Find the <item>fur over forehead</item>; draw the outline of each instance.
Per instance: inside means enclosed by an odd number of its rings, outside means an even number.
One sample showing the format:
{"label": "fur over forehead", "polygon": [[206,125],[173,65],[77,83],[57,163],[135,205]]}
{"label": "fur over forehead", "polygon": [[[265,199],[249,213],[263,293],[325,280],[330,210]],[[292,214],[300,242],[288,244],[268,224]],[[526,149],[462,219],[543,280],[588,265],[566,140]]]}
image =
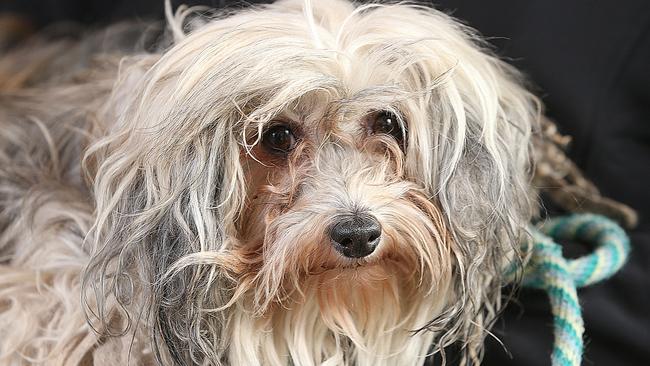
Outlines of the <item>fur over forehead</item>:
{"label": "fur over forehead", "polygon": [[[272,5],[241,12],[235,16],[203,24],[188,35],[176,32],[177,44],[165,53],[148,75],[143,97],[151,97],[155,87],[169,87],[168,81],[174,80],[168,91],[178,102],[169,105],[169,110],[179,110],[176,104],[185,104],[189,101],[202,102],[186,106],[210,110],[213,104],[225,99],[231,103],[230,108],[238,108],[253,102],[259,107],[257,114],[272,114],[303,95],[316,91],[323,92],[333,100],[359,103],[390,104],[418,93],[425,93],[446,85],[462,91],[460,98],[479,97],[494,90],[498,76],[494,72],[511,71],[497,60],[481,52],[473,33],[442,13],[424,7],[401,5],[367,5],[355,9],[350,3],[342,1],[316,2],[324,8],[314,8],[314,14],[307,13],[300,1],[280,1]],[[480,103],[486,104],[494,101],[477,101],[478,109],[470,113],[497,113],[496,109],[481,111]]]}

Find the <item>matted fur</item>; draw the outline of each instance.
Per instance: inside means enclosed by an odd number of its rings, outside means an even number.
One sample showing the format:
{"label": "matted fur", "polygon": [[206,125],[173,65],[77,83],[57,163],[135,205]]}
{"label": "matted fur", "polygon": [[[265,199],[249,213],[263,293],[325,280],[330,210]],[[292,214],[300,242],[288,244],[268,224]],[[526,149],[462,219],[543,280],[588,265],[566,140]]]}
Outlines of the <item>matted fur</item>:
{"label": "matted fur", "polygon": [[[94,51],[92,60],[64,71],[42,68],[39,78],[0,83],[10,86],[0,96],[0,362],[8,364],[149,364],[256,365],[416,365],[451,343],[461,342],[465,363],[480,362],[485,335],[501,306],[501,270],[506,263],[523,259],[518,247],[534,209],[530,184],[530,136],[537,123],[538,103],[521,85],[519,73],[489,53],[474,32],[434,9],[406,4],[357,6],[343,1],[288,1],[187,22],[188,8],[168,16],[174,44],[159,52]],[[330,246],[326,230],[340,215],[371,212],[383,225],[381,244],[373,254],[360,260],[344,259]],[[289,121],[301,132],[299,146],[285,162],[266,155],[260,144],[262,132],[276,120]],[[367,134],[367,115],[380,109],[397,113],[408,139],[403,147],[387,136]],[[2,63],[6,68],[40,54],[22,50],[9,55]],[[94,43],[61,44],[58,59]]]}

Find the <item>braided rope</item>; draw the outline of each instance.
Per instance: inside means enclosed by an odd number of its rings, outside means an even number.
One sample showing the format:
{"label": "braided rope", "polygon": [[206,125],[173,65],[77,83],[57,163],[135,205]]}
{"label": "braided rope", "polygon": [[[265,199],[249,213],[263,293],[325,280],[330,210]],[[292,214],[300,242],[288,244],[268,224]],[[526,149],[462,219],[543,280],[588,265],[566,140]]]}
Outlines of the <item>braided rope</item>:
{"label": "braided rope", "polygon": [[[591,214],[577,214],[552,219],[532,230],[532,256],[524,269],[523,286],[546,290],[549,296],[554,320],[554,344],[551,360],[553,366],[579,366],[582,358],[584,325],[577,295],[577,288],[593,284],[610,277],[618,271],[625,262],[630,250],[629,239],[621,227],[605,217]],[[565,259],[562,254],[562,248],[554,240],[576,240],[589,243],[596,248],[591,254],[572,260]]]}

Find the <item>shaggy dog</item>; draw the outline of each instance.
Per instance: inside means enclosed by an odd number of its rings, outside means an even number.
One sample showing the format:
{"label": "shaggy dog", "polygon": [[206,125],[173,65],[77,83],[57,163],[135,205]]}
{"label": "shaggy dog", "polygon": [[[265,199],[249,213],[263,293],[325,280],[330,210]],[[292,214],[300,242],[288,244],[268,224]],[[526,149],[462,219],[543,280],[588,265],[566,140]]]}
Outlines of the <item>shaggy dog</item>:
{"label": "shaggy dog", "polygon": [[126,52],[125,40],[135,38],[132,27],[113,28],[112,36],[93,35],[78,42],[47,40],[4,57],[0,67],[0,364],[92,365],[196,364],[203,365],[417,365],[452,343],[460,343],[463,364],[480,362],[484,338],[502,305],[503,268],[526,259],[519,247],[537,205],[532,184],[532,133],[537,130],[540,109],[535,97],[522,87],[520,74],[488,52],[475,33],[439,11],[416,5],[354,5],[344,0],[312,1],[286,0],[237,12],[190,17],[194,9],[181,8],[173,15],[167,3],[169,43],[161,40],[154,51]]}

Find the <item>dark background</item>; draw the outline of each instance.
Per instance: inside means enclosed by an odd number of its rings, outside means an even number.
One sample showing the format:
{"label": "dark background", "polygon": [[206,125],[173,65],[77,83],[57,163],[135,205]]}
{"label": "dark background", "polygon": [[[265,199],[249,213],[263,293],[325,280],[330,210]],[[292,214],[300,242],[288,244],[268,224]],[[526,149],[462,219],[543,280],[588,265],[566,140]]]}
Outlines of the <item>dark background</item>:
{"label": "dark background", "polygon": [[[435,0],[436,7],[452,14],[478,30],[494,45],[497,53],[522,70],[530,77],[535,92],[543,99],[549,116],[558,123],[562,132],[574,137],[569,154],[606,195],[638,209],[641,224],[631,233],[633,249],[629,263],[612,279],[579,291],[586,324],[586,351],[582,365],[650,365],[650,82],[650,0],[606,1],[580,0],[563,1],[539,0]],[[494,332],[502,339],[510,355],[495,341],[489,339],[484,365],[549,365],[552,340],[552,320],[547,298],[542,292],[523,289],[516,301],[510,304]],[[1,0],[0,13],[22,14],[37,29],[51,23],[65,20],[95,26],[99,26],[125,19],[162,19],[163,0]],[[205,4],[217,7],[234,5],[234,1],[186,1],[190,4]]]}

